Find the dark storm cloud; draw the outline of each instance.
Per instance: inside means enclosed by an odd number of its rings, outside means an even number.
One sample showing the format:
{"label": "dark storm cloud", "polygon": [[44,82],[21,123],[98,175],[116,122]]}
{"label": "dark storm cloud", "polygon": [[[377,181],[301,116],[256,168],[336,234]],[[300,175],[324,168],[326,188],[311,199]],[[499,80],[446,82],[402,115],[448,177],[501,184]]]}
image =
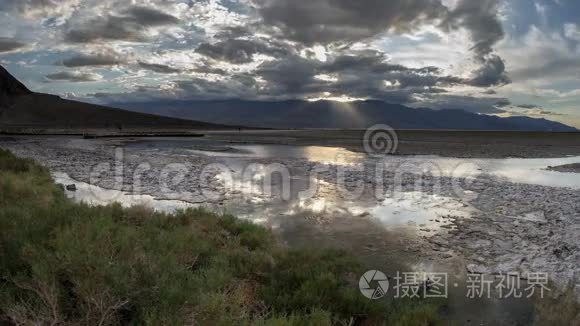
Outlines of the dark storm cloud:
{"label": "dark storm cloud", "polygon": [[179,19],[156,9],[137,6],[133,6],[121,12],[117,15],[109,15],[105,17],[100,17],[86,23],[86,25],[76,29],[72,29],[67,32],[65,36],[65,40],[72,43],[87,43],[102,40],[116,40],[139,41],[145,41],[147,38],[145,34],[148,28],[158,26],[177,24]]}
{"label": "dark storm cloud", "polygon": [[127,19],[136,23],[140,24],[144,26],[161,26],[166,25],[175,24],[179,23],[179,19],[172,15],[163,12],[156,9],[146,7],[138,6],[133,6],[128,9],[123,13]]}
{"label": "dark storm cloud", "polygon": [[[394,0],[390,1],[378,0],[314,0],[306,1],[284,0],[254,0],[265,24],[278,27],[282,32],[279,36],[308,45],[318,44],[347,43],[361,40],[378,35],[384,32],[398,32],[416,29],[426,23],[433,23],[447,31],[463,28],[469,31],[473,44],[472,50],[477,61],[482,65],[473,75],[471,85],[481,87],[506,84],[510,82],[505,72],[505,66],[502,59],[493,53],[494,47],[505,35],[501,22],[498,17],[498,0],[460,0],[454,8],[447,8],[438,0]],[[365,64],[361,62],[350,62],[346,64]],[[382,66],[389,69],[394,68]]]}
{"label": "dark storm cloud", "polygon": [[499,0],[460,0],[455,9],[450,12],[444,23],[449,28],[457,28],[462,27],[468,30],[471,34],[471,38],[474,44],[473,48],[478,58],[483,59],[488,55],[493,52],[493,48],[505,35],[501,22],[498,17],[498,10]]}
{"label": "dark storm cloud", "polygon": [[11,38],[8,38],[0,37],[0,53],[5,52],[7,52],[15,50],[22,48],[26,46],[26,44],[18,41]]}
{"label": "dark storm cloud", "polygon": [[89,22],[89,25],[93,25],[95,29],[84,28],[71,30],[66,33],[65,40],[72,43],[87,43],[102,40],[118,40],[139,41],[143,41],[146,39],[143,33],[143,27],[139,25],[128,23],[123,19],[116,17],[110,17],[105,20],[98,19]]}
{"label": "dark storm cloud", "polygon": [[241,64],[253,62],[253,55],[260,54],[276,57],[289,55],[289,50],[280,45],[276,46],[274,43],[270,44],[260,40],[229,39],[212,44],[208,43],[202,43],[196,50],[197,53],[201,54],[213,59],[237,64]]}
{"label": "dark storm cloud", "polygon": [[440,0],[393,0],[389,1],[379,0],[311,0],[307,1],[285,0],[254,0],[265,23],[280,28],[284,36],[289,39],[307,44],[342,42],[354,41],[373,36],[386,31],[400,31],[411,30],[425,22],[431,21],[445,17],[447,9],[441,4]]}
{"label": "dark storm cloud", "polygon": [[167,65],[150,63],[142,62],[138,62],[139,66],[144,69],[150,70],[158,73],[167,74],[172,74],[181,72],[181,70],[176,68],[171,67]]}
{"label": "dark storm cloud", "polygon": [[312,0],[306,1],[284,0],[253,0],[265,23],[280,28],[284,36],[292,40],[308,44],[356,41],[388,31],[400,32],[413,30],[426,23],[438,23],[446,30],[465,28],[471,33],[474,50],[481,58],[491,53],[495,44],[504,37],[504,31],[497,14],[499,0],[460,0],[455,8],[446,8],[440,0],[357,0]]}
{"label": "dark storm cloud", "polygon": [[424,87],[433,87],[437,85],[450,85],[464,83],[463,79],[452,76],[441,76],[442,72],[439,68],[430,66],[419,68],[409,68],[401,65],[388,63],[384,53],[373,51],[366,51],[362,53],[339,55],[334,58],[327,63],[321,65],[320,72],[323,73],[337,74],[339,79],[353,77],[361,80],[359,81],[370,80],[388,81],[393,84],[397,84],[401,88]]}
{"label": "dark storm cloud", "polygon": [[507,74],[505,70],[505,65],[503,61],[499,56],[495,55],[490,55],[485,59],[480,68],[473,72],[473,76],[469,83],[470,85],[478,87],[486,87],[498,85],[502,85],[509,84],[511,81]]}
{"label": "dark storm cloud", "polygon": [[522,105],[517,105],[518,108],[528,109],[541,108],[537,105],[531,104],[520,104]]}
{"label": "dark storm cloud", "polygon": [[299,56],[291,56],[282,60],[278,60],[264,63],[259,67],[256,73],[267,81],[267,87],[270,93],[279,94],[299,94],[310,93],[313,86],[322,84],[314,78],[317,73],[317,62],[303,58]]}
{"label": "dark storm cloud", "polygon": [[107,53],[85,54],[81,54],[71,58],[63,60],[60,64],[69,67],[97,66],[110,66],[117,65],[125,63],[125,61],[119,54],[112,52],[105,52]]}
{"label": "dark storm cloud", "polygon": [[52,81],[80,82],[87,82],[96,81],[100,80],[100,75],[95,74],[91,73],[73,72],[60,72],[58,73],[50,74],[46,76],[47,80]]}
{"label": "dark storm cloud", "polygon": [[[446,91],[438,86],[446,86],[465,82],[462,78],[441,75],[441,71],[434,67],[427,67],[415,69],[388,63],[384,54],[376,51],[365,51],[355,53],[338,55],[330,58],[327,62],[323,62],[298,56],[292,56],[279,60],[263,63],[255,73],[267,83],[262,90],[269,96],[317,97],[327,93],[336,96],[346,95],[351,97],[370,98],[378,99],[401,103],[414,101],[415,95],[429,93],[435,94]],[[318,78],[324,74],[327,78]]]}
{"label": "dark storm cloud", "polygon": [[374,51],[368,51],[361,55],[340,55],[333,60],[322,67],[323,70],[328,73],[334,73],[347,71],[351,71],[355,72],[363,70],[364,71],[378,73],[385,73],[397,71],[407,71],[409,69],[401,65],[395,65],[385,62],[385,58],[384,54]]}
{"label": "dark storm cloud", "polygon": [[471,86],[484,87],[507,84],[511,82],[505,71],[505,65],[502,59],[498,56],[494,54],[494,47],[500,40],[504,38],[505,34],[502,24],[498,17],[498,12],[499,0],[460,0],[455,8],[449,14],[442,26],[446,28],[455,29],[462,27],[469,31],[471,35],[471,39],[474,44],[472,48],[475,54],[475,58],[483,66],[474,71],[471,83]]}

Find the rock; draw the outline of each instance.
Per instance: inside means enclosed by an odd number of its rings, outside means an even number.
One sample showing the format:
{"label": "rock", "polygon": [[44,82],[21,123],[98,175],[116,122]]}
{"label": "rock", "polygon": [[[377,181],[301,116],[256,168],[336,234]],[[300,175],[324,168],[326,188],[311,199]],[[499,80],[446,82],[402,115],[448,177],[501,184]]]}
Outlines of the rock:
{"label": "rock", "polygon": [[66,186],[66,190],[70,191],[74,191],[73,192],[77,190],[77,188],[75,184],[71,184]]}

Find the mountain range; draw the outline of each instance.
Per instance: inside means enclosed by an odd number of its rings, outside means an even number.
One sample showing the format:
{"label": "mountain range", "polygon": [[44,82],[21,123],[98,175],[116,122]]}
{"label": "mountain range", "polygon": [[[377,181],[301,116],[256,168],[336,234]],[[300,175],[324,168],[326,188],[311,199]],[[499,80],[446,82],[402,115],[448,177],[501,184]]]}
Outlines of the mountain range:
{"label": "mountain range", "polygon": [[471,113],[463,110],[435,110],[424,108],[410,108],[402,105],[373,100],[350,102],[289,100],[273,102],[236,100],[225,100],[221,101],[164,101],[140,103],[109,103],[113,106],[142,113],[157,114],[184,119],[190,119],[220,124],[265,128],[296,129],[308,128],[363,129],[376,124],[386,124],[396,129],[478,130],[571,132],[577,129],[558,122],[521,116],[502,117]]}

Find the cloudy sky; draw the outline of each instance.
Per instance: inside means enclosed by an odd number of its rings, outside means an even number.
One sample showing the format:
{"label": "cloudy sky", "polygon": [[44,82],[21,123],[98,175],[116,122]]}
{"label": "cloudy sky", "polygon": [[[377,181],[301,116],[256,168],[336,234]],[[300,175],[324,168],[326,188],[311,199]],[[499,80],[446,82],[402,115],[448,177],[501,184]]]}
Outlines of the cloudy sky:
{"label": "cloudy sky", "polygon": [[332,99],[344,101],[371,98],[418,107],[463,109],[483,114],[510,115],[525,115],[557,120],[580,128],[580,0],[204,0],[0,0],[0,63],[34,90],[97,103],[148,101],[154,100],[247,99],[273,100],[286,99]]}

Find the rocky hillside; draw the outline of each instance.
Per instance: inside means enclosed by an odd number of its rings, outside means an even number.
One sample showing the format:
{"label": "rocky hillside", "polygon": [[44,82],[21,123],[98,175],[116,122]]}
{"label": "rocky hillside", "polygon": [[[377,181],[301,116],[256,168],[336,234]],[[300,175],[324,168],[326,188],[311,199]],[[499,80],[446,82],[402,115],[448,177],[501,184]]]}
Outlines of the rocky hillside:
{"label": "rocky hillside", "polygon": [[4,68],[0,65],[0,108],[5,107],[11,105],[14,98],[25,95],[28,95],[32,93],[25,85],[20,82],[15,78]]}
{"label": "rocky hillside", "polygon": [[83,128],[136,128],[159,129],[173,128],[186,129],[203,129],[226,128],[226,127],[215,124],[134,112],[63,99],[58,96],[32,92],[23,84],[10,74],[7,70],[0,66],[0,125],[5,127],[82,129]]}

